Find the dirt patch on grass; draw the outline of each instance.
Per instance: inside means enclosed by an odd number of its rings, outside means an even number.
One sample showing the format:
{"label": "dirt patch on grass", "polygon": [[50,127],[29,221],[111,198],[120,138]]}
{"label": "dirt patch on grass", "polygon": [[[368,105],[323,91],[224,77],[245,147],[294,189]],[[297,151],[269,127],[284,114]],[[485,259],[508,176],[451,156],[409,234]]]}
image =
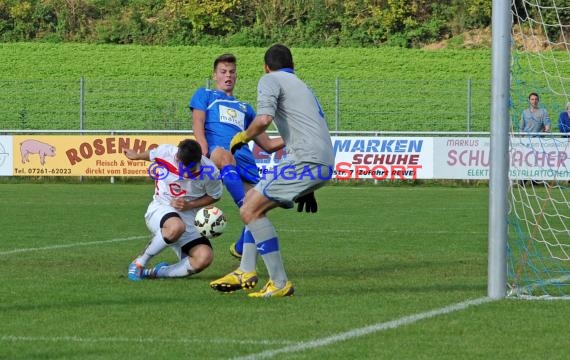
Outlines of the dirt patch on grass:
{"label": "dirt patch on grass", "polygon": [[[492,44],[492,32],[490,27],[487,28],[471,30],[442,41],[424,46],[423,48],[427,50],[458,49],[478,49],[491,48]],[[523,51],[537,52],[546,50],[550,48],[551,44],[549,44],[545,36],[539,33],[529,34],[514,33],[513,38],[517,49]]]}

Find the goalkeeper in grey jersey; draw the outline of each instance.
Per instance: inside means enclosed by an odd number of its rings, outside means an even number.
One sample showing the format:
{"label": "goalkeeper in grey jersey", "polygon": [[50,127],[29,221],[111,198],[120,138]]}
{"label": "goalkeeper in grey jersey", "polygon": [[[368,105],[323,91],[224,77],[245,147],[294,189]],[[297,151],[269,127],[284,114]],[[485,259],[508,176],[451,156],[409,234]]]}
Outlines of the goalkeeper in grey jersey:
{"label": "goalkeeper in grey jersey", "polygon": [[254,288],[258,281],[256,270],[256,256],[258,251],[266,266],[270,279],[260,291],[248,293],[250,297],[278,297],[289,296],[294,293],[294,287],[287,277],[282,260],[276,230],[266,215],[268,211],[277,207],[292,208],[297,202],[299,211],[316,212],[318,207],[313,192],[327,183],[331,179],[334,163],[334,154],[331,140],[323,112],[317,99],[307,85],[295,75],[292,54],[286,46],[278,44],[267,49],[264,57],[266,74],[258,81],[257,114],[254,120],[246,130],[235,135],[230,145],[232,152],[266,130],[273,121],[286,145],[287,155],[273,170],[270,176],[263,177],[253,190],[247,193],[243,205],[240,209],[240,216],[253,236],[244,243],[243,254],[239,268],[223,277],[209,283],[213,289],[223,292]]}

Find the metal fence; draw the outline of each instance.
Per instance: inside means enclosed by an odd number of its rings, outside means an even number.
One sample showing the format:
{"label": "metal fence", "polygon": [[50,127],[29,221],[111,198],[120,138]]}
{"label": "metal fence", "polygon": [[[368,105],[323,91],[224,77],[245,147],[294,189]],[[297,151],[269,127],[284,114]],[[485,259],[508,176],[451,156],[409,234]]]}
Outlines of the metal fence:
{"label": "metal fence", "polygon": [[[100,130],[105,129],[128,130],[191,130],[191,119],[188,104],[193,92],[200,86],[210,86],[211,82],[206,79],[181,80],[163,79],[129,80],[80,78],[76,80],[0,80],[0,123],[3,130]],[[306,80],[318,97],[326,114],[330,129],[340,131],[464,131],[471,132],[490,130],[490,81],[463,80],[459,81],[392,80],[373,79],[359,80],[332,78],[327,80]],[[236,97],[255,106],[257,79],[239,79],[235,91]]]}

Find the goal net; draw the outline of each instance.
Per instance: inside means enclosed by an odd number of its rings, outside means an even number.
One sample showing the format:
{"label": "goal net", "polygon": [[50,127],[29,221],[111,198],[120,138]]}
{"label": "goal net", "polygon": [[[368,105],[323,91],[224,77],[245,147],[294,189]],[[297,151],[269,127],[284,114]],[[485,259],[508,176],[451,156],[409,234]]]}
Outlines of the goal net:
{"label": "goal net", "polygon": [[[509,175],[510,179],[507,275],[508,287],[507,295],[512,297],[535,298],[553,298],[570,297],[570,139],[559,131],[558,120],[561,113],[566,111],[566,105],[570,100],[570,0],[513,0],[512,5],[513,19],[511,77],[511,124],[509,152],[510,160]],[[524,132],[520,121],[522,112],[530,107],[529,96],[532,92],[539,95],[539,107],[546,110],[550,119],[550,133]]]}

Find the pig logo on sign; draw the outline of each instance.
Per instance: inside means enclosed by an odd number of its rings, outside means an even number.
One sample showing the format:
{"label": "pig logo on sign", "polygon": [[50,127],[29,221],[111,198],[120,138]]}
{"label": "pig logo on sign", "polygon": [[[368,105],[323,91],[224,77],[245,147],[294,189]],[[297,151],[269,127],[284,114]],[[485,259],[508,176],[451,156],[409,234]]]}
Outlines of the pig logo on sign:
{"label": "pig logo on sign", "polygon": [[30,161],[28,157],[31,154],[39,154],[41,166],[45,165],[45,156],[55,156],[55,147],[46,143],[31,139],[23,141],[20,145],[21,159],[23,164]]}

